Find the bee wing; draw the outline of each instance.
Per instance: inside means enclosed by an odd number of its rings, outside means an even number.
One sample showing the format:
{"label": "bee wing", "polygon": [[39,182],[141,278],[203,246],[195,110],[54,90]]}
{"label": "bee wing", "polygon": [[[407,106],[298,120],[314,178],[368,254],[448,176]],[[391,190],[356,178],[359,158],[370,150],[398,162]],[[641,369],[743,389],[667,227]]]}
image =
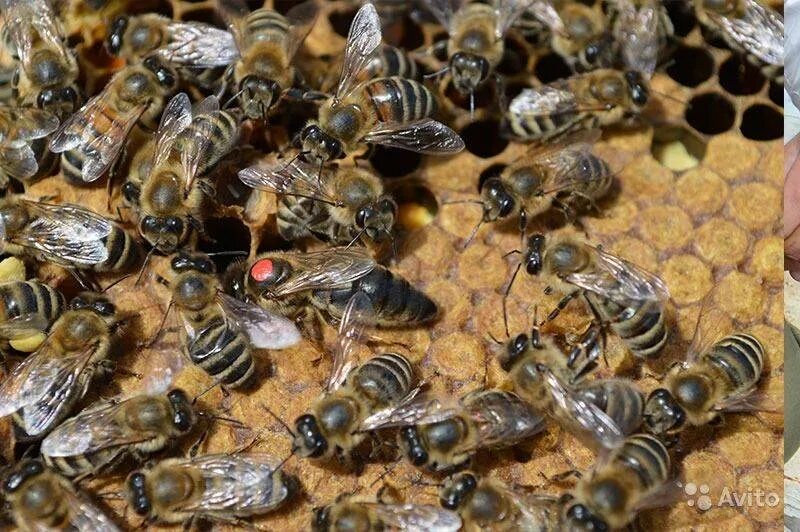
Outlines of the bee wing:
{"label": "bee wing", "polygon": [[70,395],[73,387],[77,385],[77,379],[88,363],[94,348],[90,347],[79,352],[64,354],[53,349],[51,336],[36,352],[28,357],[10,373],[0,385],[0,418],[9,415],[21,409],[25,431],[30,435],[37,435],[46,430],[63,407],[65,397]]}
{"label": "bee wing", "polygon": [[38,170],[38,163],[35,154],[29,145],[25,144],[15,148],[11,147],[0,148],[0,167],[4,172],[17,179],[24,179],[35,175]]}
{"label": "bee wing", "polygon": [[246,18],[250,11],[244,0],[221,0],[217,2],[220,15],[228,27],[232,36],[239,55],[248,48],[249,42],[249,34],[247,27]]}
{"label": "bee wing", "polygon": [[558,12],[553,4],[550,0],[534,0],[526,6],[526,10],[533,14],[535,18],[542,22],[552,31],[559,34],[565,34],[564,23]]}
{"label": "bee wing", "polygon": [[[78,148],[82,151],[85,158],[81,176],[84,182],[92,182],[100,178],[116,160],[121,152],[128,134],[147,107],[143,105],[136,106],[111,118],[105,112],[105,100],[108,96],[107,89],[90,99],[85,105],[63,123],[50,140],[49,146],[52,152],[58,153]],[[97,131],[94,126],[95,122],[106,124],[112,122],[106,129],[114,134],[97,135]]]}
{"label": "bee wing", "polygon": [[330,393],[339,388],[344,382],[356,362],[354,356],[354,349],[362,338],[365,328],[374,324],[375,320],[374,308],[368,296],[363,291],[357,291],[349,300],[343,312],[338,333],[337,344],[335,351],[331,374],[326,385],[326,391]]}
{"label": "bee wing", "polygon": [[[181,151],[181,162],[186,181],[185,191],[188,193],[198,173],[199,168],[212,156],[211,144],[214,130],[214,123],[207,115],[204,119],[194,121],[192,127],[184,131],[182,136],[187,139]],[[205,99],[201,104],[210,98],[216,101],[216,97],[211,96]]]}
{"label": "bee wing", "polygon": [[553,400],[554,410],[551,414],[559,423],[591,448],[611,450],[619,446],[625,436],[615,422],[597,406],[581,398],[564,385],[550,369],[543,366],[536,367],[543,374],[545,386]]}
{"label": "bee wing", "polygon": [[34,38],[33,32],[52,50],[59,54],[64,61],[71,62],[72,58],[64,43],[63,32],[60,24],[46,0],[3,0],[0,4],[4,13],[5,25],[11,42],[17,50],[17,52],[24,69],[29,72],[32,67],[31,60],[32,45]]}
{"label": "bee wing", "polygon": [[0,112],[0,123],[3,127],[4,135],[0,136],[0,146],[18,147],[32,140],[47,136],[58,128],[59,121],[56,116],[48,112],[34,108],[22,107],[1,107]]}
{"label": "bee wing", "polygon": [[542,415],[535,411],[530,404],[513,393],[496,390],[474,392],[463,399],[466,409],[478,428],[479,437],[475,439],[475,448],[479,447],[484,448],[498,445],[509,446],[526,439],[542,431],[545,427],[545,421]]}
{"label": "bee wing", "polygon": [[514,524],[521,530],[554,530],[553,525],[560,522],[560,514],[563,507],[559,502],[559,498],[551,495],[543,494],[535,494],[520,492],[504,486],[504,490],[507,494],[506,500],[511,501],[518,510],[517,516]]}
{"label": "bee wing", "polygon": [[371,3],[365,3],[357,12],[351,24],[345,48],[342,70],[334,99],[339,100],[351,92],[354,87],[354,82],[357,78],[359,73],[364,69],[381,43],[381,25],[376,9]]}
{"label": "bee wing", "polygon": [[379,411],[366,418],[360,425],[360,430],[367,431],[395,427],[426,424],[439,422],[456,416],[464,412],[464,408],[461,403],[451,398],[437,398],[417,397],[393,407]]}
{"label": "bee wing", "polygon": [[631,0],[614,0],[619,14],[613,29],[614,38],[621,46],[622,61],[626,68],[635,70],[650,78],[655,70],[659,54],[658,41],[658,11],[659,5],[653,2],[644,2],[638,10]]}
{"label": "bee wing", "polygon": [[570,187],[579,181],[576,177],[580,175],[579,168],[586,155],[591,153],[593,145],[601,136],[601,130],[596,129],[592,130],[586,130],[568,135],[557,141],[537,144],[520,157],[526,164],[530,161],[534,161],[537,166],[545,166],[549,168],[551,177],[544,186],[543,194],[553,194]]}
{"label": "bee wing", "polygon": [[744,12],[740,18],[730,18],[721,16],[708,12],[709,15],[727,35],[740,44],[749,52],[768,64],[777,65],[784,65],[784,21],[780,14],[772,9],[763,5],[756,0],[744,0]]}
{"label": "bee wing", "polygon": [[289,58],[293,58],[300,46],[312,29],[319,13],[319,10],[315,0],[307,0],[307,1],[297,5],[292,8],[287,12],[286,17],[290,25],[287,53]]}
{"label": "bee wing", "polygon": [[108,251],[103,241],[112,231],[113,225],[111,221],[86,209],[72,205],[52,205],[43,203],[21,200],[25,202],[33,220],[22,230],[7,239],[13,243],[36,250],[46,255],[81,264],[98,264],[108,259]]}
{"label": "bee wing", "polygon": [[393,124],[381,123],[378,129],[371,130],[363,139],[367,143],[379,144],[425,154],[450,154],[462,151],[465,145],[460,136],[447,126],[433,119],[424,119],[407,124]]}
{"label": "bee wing", "polygon": [[70,524],[78,531],[92,531],[119,532],[120,530],[115,523],[98,508],[83,494],[70,490],[62,490],[62,499],[68,510]]}
{"label": "bee wing", "polygon": [[497,39],[502,39],[508,30],[525,11],[534,4],[534,0],[495,0],[494,4],[496,16],[496,22],[495,35]]}
{"label": "bee wing", "polygon": [[451,24],[455,15],[461,8],[465,0],[428,0],[425,2],[428,10],[446,30],[451,31]]}
{"label": "bee wing", "polygon": [[389,418],[396,415],[395,411],[415,402],[426,383],[421,383],[411,390],[406,396],[399,400],[397,404],[377,411],[364,420],[359,427],[359,432],[368,432],[380,428],[387,427],[386,423]]}
{"label": "bee wing", "polygon": [[272,480],[273,475],[280,467],[282,460],[263,453],[252,454],[219,454],[196,457],[178,462],[175,467],[182,467],[193,473],[198,472],[202,478],[204,487],[201,495],[176,504],[174,510],[178,512],[226,512],[231,513],[244,512],[255,514],[274,507],[290,495],[286,486],[282,484],[278,487],[281,491],[277,495],[272,491],[276,487]]}
{"label": "bee wing", "polygon": [[294,322],[288,319],[270,312],[256,305],[236,299],[220,291],[217,295],[219,301],[226,313],[226,317],[234,322],[242,330],[246,332],[253,347],[261,349],[283,349],[295,345],[301,341],[302,337]]}
{"label": "bee wing", "polygon": [[239,58],[239,52],[232,34],[228,31],[217,28],[208,24],[196,22],[169,22],[168,31],[170,38],[169,43],[159,49],[159,53],[166,59],[174,64],[205,68],[209,68],[231,64]]}
{"label": "bee wing", "polygon": [[391,504],[362,502],[362,504],[372,509],[379,519],[387,528],[412,532],[456,532],[462,527],[462,520],[457,513],[434,505],[414,504]]}
{"label": "bee wing", "polygon": [[567,276],[566,280],[575,285],[604,296],[615,302],[624,303],[632,301],[646,301],[665,302],[669,300],[669,291],[664,282],[654,274],[627,261],[599,249],[593,248],[596,257],[596,261],[599,271],[587,273],[575,273]]}
{"label": "bee wing", "polygon": [[272,290],[271,295],[282,296],[306,290],[323,289],[333,288],[350,283],[366,275],[374,269],[376,264],[364,249],[339,247],[297,255],[297,260],[292,261],[293,272],[289,279]]}
{"label": "bee wing", "polygon": [[712,289],[703,299],[699,313],[695,323],[695,327],[691,342],[685,358],[685,364],[690,364],[698,360],[700,356],[709,351],[714,344],[725,336],[729,331],[723,329],[728,322],[727,317],[727,313],[717,305],[714,298],[715,294]]}
{"label": "bee wing", "polygon": [[337,204],[338,200],[328,191],[326,186],[317,176],[317,170],[307,163],[297,159],[288,164],[279,161],[267,166],[253,166],[239,171],[238,176],[243,183],[250,187],[282,195],[294,195],[328,203]]}
{"label": "bee wing", "polygon": [[162,114],[156,135],[156,145],[153,166],[155,168],[169,157],[175,140],[181,132],[185,130],[190,124],[192,120],[192,112],[191,103],[187,94],[182,92],[173,97],[166,106]]}
{"label": "bee wing", "polygon": [[38,313],[28,313],[16,316],[0,324],[0,337],[7,339],[17,339],[26,337],[36,333],[46,331],[49,325],[47,318]]}
{"label": "bee wing", "polygon": [[552,86],[545,85],[540,87],[525,89],[511,101],[508,111],[511,115],[528,116],[533,117],[557,114],[576,111],[577,103],[575,95],[571,92]]}

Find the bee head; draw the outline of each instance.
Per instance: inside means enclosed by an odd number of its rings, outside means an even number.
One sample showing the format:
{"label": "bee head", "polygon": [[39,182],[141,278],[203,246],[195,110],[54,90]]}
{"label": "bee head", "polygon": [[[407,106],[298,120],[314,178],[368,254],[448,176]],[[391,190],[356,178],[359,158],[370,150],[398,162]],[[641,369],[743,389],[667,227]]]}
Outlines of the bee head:
{"label": "bee head", "polygon": [[145,474],[137,471],[131,474],[128,478],[126,484],[128,495],[128,500],[137,515],[144,516],[148,515],[152,511],[152,506],[147,491],[147,483]]}
{"label": "bee head", "polygon": [[266,112],[277,102],[282,90],[279,84],[274,80],[254,75],[248,75],[241,80],[239,87],[239,100],[247,118],[256,119],[266,118]]}
{"label": "bee head", "polygon": [[142,63],[145,68],[153,73],[161,86],[171,89],[177,87],[177,77],[174,70],[157,55],[151,55],[144,59]]}
{"label": "bee head", "polygon": [[544,255],[546,239],[544,235],[539,233],[529,236],[523,260],[527,273],[535,276],[540,274],[542,270],[544,262]]}
{"label": "bee head", "polygon": [[[588,266],[591,260],[589,255],[581,245],[567,240],[550,246],[547,251],[547,256],[546,258],[549,268],[561,277],[581,271]],[[544,242],[543,237],[537,254],[540,258],[539,263],[544,265]]]}
{"label": "bee head", "polygon": [[439,497],[441,506],[450,510],[455,510],[462,506],[466,499],[471,496],[477,486],[477,479],[471,472],[463,472],[452,476],[446,481],[444,486],[440,491]]}
{"label": "bee head", "polygon": [[493,221],[505,218],[511,214],[515,208],[516,204],[515,200],[512,195],[508,192],[502,180],[496,177],[492,177],[485,182],[481,190],[482,199],[484,212],[483,217],[485,221]]}
{"label": "bee head", "polygon": [[185,223],[181,217],[177,216],[162,216],[144,215],[139,222],[139,231],[143,238],[149,242],[152,246],[162,252],[168,253],[172,252],[176,249],[187,239],[192,228],[190,224]]}
{"label": "bee head", "polygon": [[450,58],[450,66],[453,82],[457,90],[463,94],[467,94],[474,93],[481,83],[485,81],[489,75],[490,67],[489,63],[484,57],[470,53],[464,52],[457,52]]}
{"label": "bee head", "polygon": [[31,478],[36,476],[44,472],[44,466],[37,460],[26,460],[16,467],[14,471],[6,477],[3,483],[3,491],[6,493],[14,493]]}
{"label": "bee head", "polygon": [[686,420],[686,412],[669,391],[663,388],[660,388],[655,390],[649,395],[644,407],[643,416],[644,426],[652,433],[660,436],[669,434],[682,428]]}
{"label": "bee head", "polygon": [[317,458],[323,456],[329,447],[326,439],[322,433],[315,417],[309,413],[299,417],[295,422],[295,439],[294,446],[297,450],[298,454],[305,457]]}
{"label": "bee head", "polygon": [[28,212],[22,204],[11,202],[5,202],[0,208],[0,226],[3,240],[25,227],[29,223],[30,217]]}
{"label": "bee head", "polygon": [[172,425],[182,434],[189,432],[193,427],[196,421],[195,413],[190,400],[184,391],[177,389],[173,389],[166,395],[173,411]]}
{"label": "bee head", "polygon": [[247,284],[251,286],[259,293],[267,292],[284,282],[288,278],[292,272],[292,267],[288,262],[282,259],[272,258],[263,258],[254,262],[249,270]]}
{"label": "bee head", "polygon": [[429,461],[429,455],[419,432],[415,426],[409,426],[401,429],[398,436],[400,445],[409,461],[414,465],[418,467],[424,466]]}
{"label": "bee head", "polygon": [[637,107],[641,108],[645,106],[649,98],[649,91],[647,83],[641,74],[635,71],[627,71],[624,75],[627,83],[630,97],[633,102]]}
{"label": "bee head", "polygon": [[124,36],[129,24],[129,18],[123,15],[116,18],[111,25],[105,43],[107,49],[110,54],[116,56],[119,54],[122,47],[123,46]]}
{"label": "bee head", "polygon": [[375,241],[379,241],[390,235],[390,230],[393,227],[398,207],[392,198],[384,197],[376,203],[370,203],[362,206],[356,211],[355,220],[356,227],[360,230],[364,230],[369,238]]}
{"label": "bee head", "polygon": [[321,507],[317,507],[313,509],[312,524],[312,530],[315,532],[327,532],[330,528],[330,515],[331,505]]}
{"label": "bee head", "polygon": [[324,132],[318,124],[309,124],[301,131],[300,138],[302,151],[308,154],[309,162],[314,162],[327,161],[340,158],[344,156],[343,148],[341,142]]}
{"label": "bee head", "polygon": [[69,305],[69,310],[89,310],[103,317],[113,317],[116,311],[115,305],[108,300],[104,295],[90,292],[82,292],[72,299]]}
{"label": "bee head", "polygon": [[177,273],[182,273],[188,271],[195,271],[206,274],[216,274],[216,267],[213,261],[207,255],[200,253],[189,253],[182,251],[174,256],[170,261],[170,265],[173,271]]}
{"label": "bee head", "polygon": [[516,363],[528,350],[530,343],[528,335],[524,333],[521,333],[507,343],[506,355],[502,361],[501,359],[501,368],[508,372]]}
{"label": "bee head", "polygon": [[57,88],[48,88],[41,91],[37,97],[37,105],[40,109],[51,112],[58,116],[72,113],[78,107],[79,97],[75,88],[71,86]]}
{"label": "bee head", "polygon": [[605,532],[610,530],[609,525],[601,518],[593,514],[589,508],[582,504],[578,503],[570,506],[566,512],[566,525],[569,530],[575,530],[599,532]]}

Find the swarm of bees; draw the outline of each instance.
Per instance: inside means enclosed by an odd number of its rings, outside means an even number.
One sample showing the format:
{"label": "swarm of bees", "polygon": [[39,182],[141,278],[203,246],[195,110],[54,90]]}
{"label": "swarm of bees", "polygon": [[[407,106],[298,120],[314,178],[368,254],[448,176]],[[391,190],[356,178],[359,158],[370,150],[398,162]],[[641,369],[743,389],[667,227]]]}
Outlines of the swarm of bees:
{"label": "swarm of bees", "polygon": [[[583,217],[599,216],[619,183],[619,170],[596,149],[605,127],[636,128],[652,100],[651,77],[669,61],[677,37],[667,5],[657,0],[606,0],[595,6],[561,0],[439,0],[358,2],[342,48],[328,58],[336,68],[317,76],[303,58],[307,39],[321,23],[322,0],[295,1],[289,9],[251,8],[242,0],[216,0],[213,22],[176,21],[159,13],[138,13],[123,0],[77,2],[82,10],[97,12],[105,23],[103,49],[115,71],[96,94],[85,94],[81,66],[65,30],[66,7],[46,0],[0,0],[4,48],[13,62],[7,97],[0,104],[0,349],[5,370],[0,379],[0,418],[6,419],[13,442],[0,473],[1,516],[22,529],[113,530],[153,524],[259,526],[306,496],[315,508],[304,523],[312,530],[612,530],[628,528],[648,509],[669,505],[680,481],[686,431],[719,423],[726,412],[771,412],[780,408],[759,388],[769,360],[758,335],[725,324],[712,291],[702,303],[691,343],[648,391],[640,386],[669,345],[681,344],[666,282],[652,272],[611,252],[585,232]],[[505,342],[488,333],[483,385],[449,390],[402,331],[434,330],[450,310],[413,282],[401,263],[410,241],[397,188],[368,162],[379,150],[428,156],[434,165],[454,157],[467,147],[443,101],[450,86],[464,100],[471,120],[486,90],[494,95],[490,110],[520,154],[488,179],[462,175],[479,186],[474,197],[452,201],[480,206],[479,221],[461,246],[469,248],[481,227],[513,232],[519,249],[496,249],[511,265],[496,314],[505,327]],[[776,83],[782,83],[783,18],[757,0],[686,2],[701,25]],[[573,437],[597,457],[588,471],[569,470],[534,487],[506,483],[486,465],[487,454],[529,446],[554,428]],[[234,406],[272,383],[262,351],[269,351],[278,369],[301,343],[318,353],[299,392],[331,361],[320,396],[301,405],[296,420],[285,423],[286,404],[260,404],[258,417],[237,420]],[[504,69],[511,35],[560,56],[572,74],[507,96]],[[316,498],[297,462],[343,477],[362,474],[367,465],[383,464],[383,486],[373,495],[354,490],[333,500]],[[218,216],[254,216],[267,238],[245,250],[208,228]],[[529,330],[511,332],[507,300],[518,281],[546,284],[545,293],[529,293]],[[145,338],[141,309],[125,311],[125,298],[146,286],[161,300],[159,325]],[[408,21],[435,27],[443,36],[431,47],[412,49],[386,37]],[[209,450],[207,437],[228,427],[247,441],[235,449]],[[623,344],[631,363],[624,374],[613,374],[606,358],[609,340]],[[77,200],[35,195],[38,181],[58,178]],[[398,495],[390,485],[436,487],[438,503]],[[109,478],[120,487],[114,504],[99,503],[94,481]],[[124,352],[152,357],[134,375],[118,362]],[[557,332],[568,306],[584,318],[580,330]],[[99,186],[107,193],[103,214],[79,198]],[[502,370],[502,378],[489,384],[489,359]],[[219,392],[222,406],[208,407],[203,396]],[[250,207],[275,198],[273,214]],[[194,396],[186,392],[186,374],[200,383]],[[551,293],[561,298],[551,309],[543,306]],[[226,205],[226,194],[242,201]]]}

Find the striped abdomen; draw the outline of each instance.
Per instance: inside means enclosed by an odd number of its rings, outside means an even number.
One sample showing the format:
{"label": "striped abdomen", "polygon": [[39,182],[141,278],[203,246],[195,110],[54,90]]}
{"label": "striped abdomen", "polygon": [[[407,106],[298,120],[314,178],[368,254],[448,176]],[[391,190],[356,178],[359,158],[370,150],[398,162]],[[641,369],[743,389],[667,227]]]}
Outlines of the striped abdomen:
{"label": "striped abdomen", "polygon": [[357,228],[352,225],[340,224],[332,219],[327,206],[315,201],[293,196],[283,196],[278,203],[277,221],[278,231],[281,237],[289,241],[293,241],[312,236],[326,242],[330,242],[339,245],[349,245],[358,232]]}
{"label": "striped abdomen", "polygon": [[402,278],[393,274],[385,268],[378,266],[365,276],[352,283],[348,287],[331,290],[314,290],[311,300],[314,305],[328,312],[335,318],[339,318],[353,294],[359,291],[366,293],[370,299],[375,312],[377,324],[383,326],[414,326],[434,320],[438,312],[436,305],[429,297]]}
{"label": "striped abdomen", "polygon": [[757,383],[761,375],[763,368],[764,349],[761,343],[753,336],[743,333],[737,333],[724,338],[712,346],[710,350],[702,356],[702,360],[716,369],[726,376],[729,384],[729,393],[733,393],[747,390]]}
{"label": "striped abdomen", "polygon": [[668,451],[658,438],[645,434],[636,434],[626,438],[622,447],[613,454],[612,462],[623,470],[627,470],[633,473],[638,477],[640,485],[644,490],[656,489],[665,483],[670,473],[670,459]]}
{"label": "striped abdomen", "polygon": [[389,77],[376,79],[362,85],[362,90],[370,103],[378,121],[384,123],[408,123],[433,116],[437,110],[437,105],[435,97],[425,86],[418,82],[398,77]]}
{"label": "striped abdomen", "polygon": [[578,396],[592,403],[608,415],[617,425],[624,435],[630,434],[637,430],[641,424],[644,405],[644,399],[641,393],[632,383],[618,379],[599,379],[581,386],[577,392]]}
{"label": "striped abdomen", "polygon": [[65,476],[70,477],[75,477],[81,475],[94,473],[122,458],[127,449],[124,447],[110,447],[110,448],[89,454],[83,454],[71,456],[62,456],[54,457],[43,455],[43,459],[47,465],[55,469]]}
{"label": "striped abdomen", "polygon": [[557,113],[536,115],[515,113],[507,111],[505,115],[507,126],[514,135],[526,139],[534,139],[547,140],[584,129],[591,129],[597,126],[599,122],[598,118],[594,114],[576,109],[566,109]]}
{"label": "striped abdomen", "polygon": [[386,353],[374,357],[353,370],[347,378],[347,384],[355,390],[364,398],[370,402],[373,407],[383,407],[395,404],[408,394],[414,379],[414,375],[409,361],[401,355],[393,353]]}
{"label": "striped abdomen", "polygon": [[209,139],[205,151],[206,155],[202,158],[197,170],[197,175],[203,175],[214,167],[235,145],[238,140],[239,119],[236,114],[225,111],[220,111],[212,113],[201,115],[193,119],[191,123],[180,135],[176,140],[173,149],[180,153],[188,149],[190,145],[202,139]]}
{"label": "striped abdomen", "polygon": [[242,385],[251,377],[254,371],[254,365],[250,349],[249,340],[245,333],[230,326],[222,315],[211,319],[195,332],[193,337],[187,344],[187,351],[190,359],[216,380],[232,388]]}
{"label": "striped abdomen", "polygon": [[142,256],[142,250],[138,241],[130,234],[120,227],[113,225],[112,231],[108,236],[103,238],[103,242],[108,250],[108,258],[101,263],[94,265],[93,269],[100,272],[113,271],[127,271],[131,270],[138,265]]}
{"label": "striped abdomen", "polygon": [[416,63],[401,49],[393,46],[383,45],[373,57],[364,70],[359,73],[357,79],[361,82],[380,77],[397,77],[420,81],[420,72]]}
{"label": "striped abdomen", "polygon": [[591,292],[586,292],[586,298],[593,309],[605,322],[609,322],[612,329],[626,344],[636,357],[643,358],[652,358],[657,356],[667,341],[668,333],[665,323],[664,305],[660,302],[651,300],[635,302],[631,302],[631,306],[622,306]]}
{"label": "striped abdomen", "polygon": [[278,12],[266,8],[262,8],[251,12],[247,16],[245,22],[250,45],[259,41],[281,42],[288,39],[290,26],[286,18]]}
{"label": "striped abdomen", "polygon": [[23,315],[32,314],[38,314],[47,319],[48,327],[63,313],[66,303],[64,296],[58,290],[38,281],[32,280],[30,281],[11,281],[0,285],[0,300],[2,304],[2,321],[5,322]]}

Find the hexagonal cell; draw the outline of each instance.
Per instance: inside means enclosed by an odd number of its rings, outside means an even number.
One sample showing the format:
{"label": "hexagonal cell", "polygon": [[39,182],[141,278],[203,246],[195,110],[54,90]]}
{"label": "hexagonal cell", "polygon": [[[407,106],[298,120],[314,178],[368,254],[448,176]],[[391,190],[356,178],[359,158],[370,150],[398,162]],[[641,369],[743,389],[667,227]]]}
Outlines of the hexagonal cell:
{"label": "hexagonal cell", "polygon": [[655,128],[651,148],[651,153],[663,166],[677,172],[686,171],[699,165],[705,155],[706,149],[706,143],[698,136],[687,129],[679,126],[667,126]]}
{"label": "hexagonal cell", "polygon": [[664,5],[674,28],[675,35],[681,37],[687,36],[697,24],[697,21],[690,3],[682,2],[665,2],[661,5]]}
{"label": "hexagonal cell", "polygon": [[511,76],[525,71],[528,63],[529,56],[527,50],[518,42],[514,39],[506,38],[504,42],[504,56],[496,71],[501,74]]}
{"label": "hexagonal cell", "polygon": [[783,137],[783,115],[773,107],[765,104],[754,104],[747,108],[743,114],[740,129],[743,135],[748,139],[760,141],[773,140]]}
{"label": "hexagonal cell", "polygon": [[703,26],[701,26],[701,33],[705,42],[712,46],[716,48],[729,50],[730,48],[722,37],[718,33],[714,32]]}
{"label": "hexagonal cell", "polygon": [[764,85],[766,80],[761,71],[749,62],[743,59],[740,54],[732,54],[729,58],[724,61],[720,67],[718,76],[720,84],[728,93],[735,95],[749,95],[758,93]]}
{"label": "hexagonal cell", "polygon": [[345,11],[334,11],[329,14],[329,21],[334,31],[339,35],[343,37],[347,37],[351,23],[356,13],[356,9],[352,9]]}
{"label": "hexagonal cell", "polygon": [[423,157],[418,153],[412,152],[395,148],[376,145],[369,159],[374,169],[383,177],[393,178],[410,174],[419,168]]}
{"label": "hexagonal cell", "polygon": [[397,225],[401,228],[410,231],[417,230],[432,223],[438,211],[439,207],[438,203],[433,193],[427,188],[419,184],[412,183],[408,183],[390,191],[398,205],[398,214]]}
{"label": "hexagonal cell", "polygon": [[485,82],[471,95],[464,95],[456,89],[451,79],[448,83],[445,91],[445,95],[453,104],[462,109],[469,110],[474,106],[474,109],[478,109],[493,105],[495,96],[494,81],[490,79]]}
{"label": "hexagonal cell", "polygon": [[773,80],[770,83],[768,92],[771,101],[780,107],[784,107],[783,96],[784,85]]}
{"label": "hexagonal cell", "polygon": [[487,158],[500,154],[505,149],[509,141],[500,134],[500,125],[498,121],[494,120],[482,120],[471,123],[463,129],[460,134],[465,143],[467,150],[478,157]]}
{"label": "hexagonal cell", "polygon": [[478,192],[482,189],[484,183],[490,178],[495,177],[500,175],[507,166],[508,165],[500,163],[496,163],[489,166],[481,172],[479,177],[478,184]]}
{"label": "hexagonal cell", "polygon": [[716,135],[729,130],[734,124],[736,116],[734,105],[726,98],[720,94],[711,92],[702,94],[692,98],[686,107],[685,116],[688,123],[699,132],[710,135]]}
{"label": "hexagonal cell", "polygon": [[560,55],[554,53],[550,53],[539,58],[534,68],[534,74],[538,80],[544,83],[549,83],[556,80],[566,78],[572,75],[572,71],[569,66]]}
{"label": "hexagonal cell", "polygon": [[273,9],[278,12],[284,15],[291,9],[295,6],[303,2],[305,0],[273,0]]}
{"label": "hexagonal cell", "polygon": [[696,87],[711,77],[714,71],[714,62],[710,53],[703,48],[680,45],[676,50],[672,56],[670,66],[667,67],[666,72],[670,77],[682,85],[689,87]]}
{"label": "hexagonal cell", "polygon": [[239,218],[226,217],[206,219],[203,225],[205,238],[200,239],[199,249],[206,253],[218,254],[213,257],[219,271],[223,271],[237,256],[235,252],[241,252],[248,253],[250,249],[251,236],[249,230]]}

